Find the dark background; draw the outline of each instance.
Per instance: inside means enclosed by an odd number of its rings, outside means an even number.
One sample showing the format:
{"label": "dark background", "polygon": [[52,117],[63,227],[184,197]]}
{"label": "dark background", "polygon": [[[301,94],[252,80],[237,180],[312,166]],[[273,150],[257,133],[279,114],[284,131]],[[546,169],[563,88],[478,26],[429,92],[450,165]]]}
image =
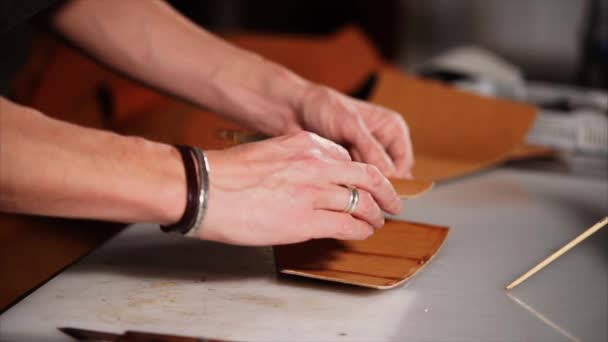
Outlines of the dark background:
{"label": "dark background", "polygon": [[[302,34],[327,34],[346,24],[357,24],[370,36],[384,57],[406,69],[412,68],[428,59],[456,46],[475,45],[488,49],[522,69],[527,79],[590,86],[608,89],[608,0],[519,0],[513,1],[491,0],[397,0],[367,1],[363,0],[301,1],[262,0],[256,1],[234,0],[169,0],[172,5],[209,30],[221,32],[242,30]],[[31,30],[26,24],[0,35],[0,93],[6,93],[8,80],[26,58]]]}

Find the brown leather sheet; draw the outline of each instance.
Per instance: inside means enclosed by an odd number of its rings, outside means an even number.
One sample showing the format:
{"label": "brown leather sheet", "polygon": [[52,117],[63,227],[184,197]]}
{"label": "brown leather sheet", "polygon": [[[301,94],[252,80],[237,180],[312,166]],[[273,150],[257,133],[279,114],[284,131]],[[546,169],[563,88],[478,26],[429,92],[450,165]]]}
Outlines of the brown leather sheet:
{"label": "brown leather sheet", "polygon": [[419,271],[436,255],[446,238],[449,230],[447,227],[435,226],[426,224],[388,220],[383,228],[379,229],[376,234],[364,241],[341,241],[330,239],[322,239],[291,245],[274,247],[276,266],[281,273],[301,276],[378,289],[390,289],[407,281]]}

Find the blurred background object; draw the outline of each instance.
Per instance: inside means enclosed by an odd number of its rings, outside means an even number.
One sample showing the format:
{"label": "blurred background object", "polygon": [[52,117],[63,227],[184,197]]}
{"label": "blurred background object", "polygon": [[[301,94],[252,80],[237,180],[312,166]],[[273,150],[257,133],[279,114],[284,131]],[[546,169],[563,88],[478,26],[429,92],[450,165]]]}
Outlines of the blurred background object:
{"label": "blurred background object", "polygon": [[575,82],[581,58],[581,47],[584,36],[584,29],[588,21],[591,1],[547,0],[518,1],[476,0],[462,0],[458,1],[440,0],[423,1],[405,0],[406,10],[409,15],[404,27],[408,34],[403,51],[405,66],[414,66],[451,48],[462,45],[477,45],[489,50],[522,69],[527,79],[569,83]]}
{"label": "blurred background object", "polygon": [[207,0],[194,2],[187,0],[170,0],[169,2],[193,20],[210,29],[217,31],[244,31],[313,34],[322,35],[331,33],[348,24],[355,24],[363,29],[377,45],[383,57],[390,60],[397,59],[400,53],[399,38],[401,29],[400,24],[405,18],[404,8],[399,0],[367,1],[369,0],[296,1],[266,0],[262,2],[258,1],[232,0]]}
{"label": "blurred background object", "polygon": [[608,0],[592,0],[588,7],[588,13],[582,47],[582,57],[580,62],[581,66],[579,73],[579,84],[586,86],[592,86],[608,88]]}
{"label": "blurred background object", "polygon": [[196,21],[213,30],[220,31],[244,30],[253,31],[316,34],[330,33],[347,24],[357,24],[371,37],[385,58],[409,69],[453,48],[465,45],[479,46],[494,53],[520,68],[527,79],[574,84],[596,87],[608,88],[608,0],[542,0],[520,1],[480,0],[429,0],[425,1],[409,0],[391,0],[383,1],[349,0],[292,2],[275,0],[260,2],[237,0],[209,0],[203,1],[171,0],[172,4]]}

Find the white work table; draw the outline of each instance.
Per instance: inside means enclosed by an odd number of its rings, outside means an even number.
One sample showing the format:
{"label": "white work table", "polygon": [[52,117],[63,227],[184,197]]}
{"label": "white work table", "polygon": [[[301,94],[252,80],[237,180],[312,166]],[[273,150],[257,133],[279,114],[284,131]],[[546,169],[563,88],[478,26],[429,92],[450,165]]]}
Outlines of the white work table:
{"label": "white work table", "polygon": [[503,289],[506,284],[600,219],[608,214],[608,181],[606,177],[584,178],[563,174],[502,167],[442,184],[420,199],[406,201],[401,219],[452,226],[447,241],[434,260],[406,285],[391,290],[379,291],[293,277],[276,277],[271,249],[227,246],[167,236],[151,225],[134,225],[47,283],[0,316],[0,340],[62,341],[70,339],[55,328],[64,326],[118,332],[130,330],[211,337],[242,341],[608,341],[608,228],[601,231],[509,293]]}

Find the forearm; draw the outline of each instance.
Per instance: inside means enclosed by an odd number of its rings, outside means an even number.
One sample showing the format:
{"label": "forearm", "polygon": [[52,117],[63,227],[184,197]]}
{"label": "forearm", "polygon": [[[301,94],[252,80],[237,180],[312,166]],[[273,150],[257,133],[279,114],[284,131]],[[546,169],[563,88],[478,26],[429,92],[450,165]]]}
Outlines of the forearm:
{"label": "forearm", "polygon": [[182,164],[178,152],[170,146],[147,141],[140,138],[126,137],[103,131],[78,126],[51,119],[31,109],[16,105],[0,96],[0,211],[67,217],[88,218],[124,222],[153,222],[167,224],[177,221],[183,212],[185,205],[185,178]]}
{"label": "forearm", "polygon": [[308,87],[308,83],[283,67],[227,43],[191,23],[162,1],[84,0],[74,0],[59,11],[52,22],[59,31],[77,44],[113,67],[133,77],[205,107],[268,134],[275,135],[287,133],[295,129],[294,108],[298,107],[299,100]]}

